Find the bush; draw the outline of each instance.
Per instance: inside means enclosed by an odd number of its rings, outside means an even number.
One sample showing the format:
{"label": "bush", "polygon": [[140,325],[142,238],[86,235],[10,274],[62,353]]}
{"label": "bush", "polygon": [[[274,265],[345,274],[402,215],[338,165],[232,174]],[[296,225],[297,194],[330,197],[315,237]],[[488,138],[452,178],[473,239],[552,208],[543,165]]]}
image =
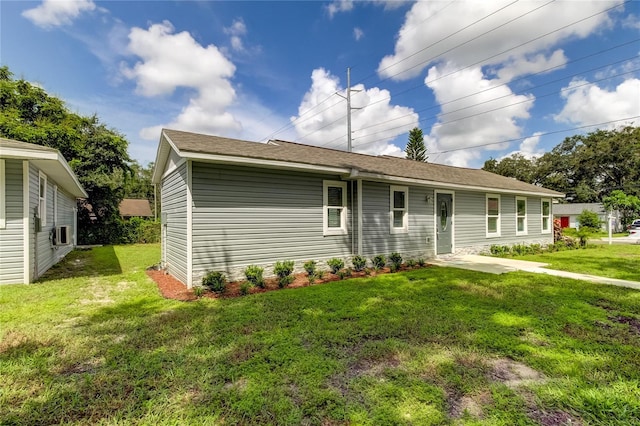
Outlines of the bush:
{"label": "bush", "polygon": [[340,269],[344,268],[344,262],[342,259],[336,258],[332,258],[327,261],[327,265],[330,267],[333,274],[337,274]]}
{"label": "bush", "polygon": [[554,218],[553,223],[554,243],[558,241],[562,238],[563,234],[563,228],[562,228],[560,219],[555,219]]}
{"label": "bush", "polygon": [[355,271],[361,271],[365,268],[366,264],[366,258],[362,256],[358,255],[357,255],[352,258],[352,263]]}
{"label": "bush", "polygon": [[263,288],[265,287],[265,283],[263,278],[263,274],[264,268],[260,267],[256,265],[249,265],[244,272],[247,279],[251,284],[258,287]]}
{"label": "bush", "polygon": [[224,274],[220,272],[209,272],[203,277],[202,281],[202,285],[209,288],[212,292],[220,293],[224,292],[226,289],[227,282],[226,278]]}
{"label": "bush", "polygon": [[401,254],[397,252],[393,252],[389,257],[391,264],[392,269],[395,273],[395,271],[399,270],[402,264],[402,258]]}
{"label": "bush", "polygon": [[414,268],[416,266],[416,262],[415,260],[410,258],[411,259],[407,259],[405,263],[406,263],[406,266],[410,268]]}
{"label": "bush", "polygon": [[384,267],[386,263],[386,257],[383,255],[377,255],[371,259],[374,266],[374,268],[378,270]]}
{"label": "bush", "polygon": [[203,295],[205,290],[204,287],[200,286],[196,286],[193,288],[194,294],[195,296],[199,298],[200,297]]}
{"label": "bush", "polygon": [[279,287],[282,288],[288,285],[293,281],[294,277],[290,275],[293,273],[294,266],[294,262],[290,260],[285,261],[277,261],[274,267],[274,272],[279,278]]}
{"label": "bush", "polygon": [[315,275],[317,263],[313,260],[308,260],[310,261],[305,262],[303,266],[309,277],[310,276]]}
{"label": "bush", "polygon": [[418,266],[423,267],[426,265],[426,261],[422,258],[419,258],[417,261]]}
{"label": "bush", "polygon": [[251,287],[251,283],[247,281],[246,281],[242,283],[241,282],[240,289],[239,287],[241,295],[248,295]]}
{"label": "bush", "polygon": [[123,244],[150,243],[156,243],[160,241],[161,225],[159,221],[151,220],[137,217],[133,217],[127,220],[120,220],[114,224],[114,228],[117,226],[119,232],[114,232],[115,237],[111,235],[111,241]]}

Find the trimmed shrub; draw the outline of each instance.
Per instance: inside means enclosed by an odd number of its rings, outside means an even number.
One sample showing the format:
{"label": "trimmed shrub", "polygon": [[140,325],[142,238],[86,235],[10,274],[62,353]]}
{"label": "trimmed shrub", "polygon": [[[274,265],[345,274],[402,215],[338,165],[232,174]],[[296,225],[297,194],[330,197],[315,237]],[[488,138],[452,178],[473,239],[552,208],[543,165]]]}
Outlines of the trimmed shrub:
{"label": "trimmed shrub", "polygon": [[344,268],[344,262],[342,259],[336,258],[332,258],[327,261],[327,265],[330,267],[333,274],[337,274],[340,269]]}
{"label": "trimmed shrub", "polygon": [[224,274],[220,272],[209,272],[203,277],[202,281],[202,285],[209,288],[212,292],[220,293],[224,292],[226,289],[227,282],[226,278]]}
{"label": "trimmed shrub", "polygon": [[241,283],[239,288],[241,296],[242,295],[248,295],[251,287],[251,283],[247,281],[246,281],[242,283]]}
{"label": "trimmed shrub", "polygon": [[425,259],[421,258],[420,257],[417,261],[418,266],[423,267],[427,264],[426,263]]}
{"label": "trimmed shrub", "polygon": [[405,263],[406,263],[406,266],[410,268],[414,268],[416,266],[416,262],[415,260],[410,258],[411,259],[407,259]]}
{"label": "trimmed shrub", "polygon": [[389,257],[389,259],[391,263],[391,268],[393,272],[394,272],[400,269],[402,264],[402,258],[401,254],[397,252],[393,252]]}
{"label": "trimmed shrub", "polygon": [[355,271],[361,271],[365,268],[366,264],[366,258],[362,256],[358,255],[354,256],[353,255],[352,262]]}
{"label": "trimmed shrub", "polygon": [[312,260],[308,260],[310,261],[305,262],[303,266],[308,275],[311,276],[315,274],[317,265],[316,261]]}
{"label": "trimmed shrub", "polygon": [[203,286],[196,286],[193,288],[194,294],[195,296],[199,298],[200,297],[203,295],[205,290]]}
{"label": "trimmed shrub", "polygon": [[249,265],[244,272],[248,282],[257,287],[264,288],[265,284],[263,277],[264,268],[260,267],[256,265]]}
{"label": "trimmed shrub", "polygon": [[385,256],[380,254],[372,258],[372,262],[374,266],[375,269],[378,270],[384,267],[386,263],[386,258]]}
{"label": "trimmed shrub", "polygon": [[294,261],[289,260],[285,261],[277,261],[274,267],[274,272],[279,278],[279,287],[281,288],[285,287],[291,283],[295,279],[291,275],[293,271],[294,265]]}

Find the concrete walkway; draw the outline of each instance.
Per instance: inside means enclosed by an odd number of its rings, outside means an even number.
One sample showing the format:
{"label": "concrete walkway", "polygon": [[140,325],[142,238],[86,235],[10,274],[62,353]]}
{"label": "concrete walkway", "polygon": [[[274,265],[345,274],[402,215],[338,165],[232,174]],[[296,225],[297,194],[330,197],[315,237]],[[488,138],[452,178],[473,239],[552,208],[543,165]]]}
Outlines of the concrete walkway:
{"label": "concrete walkway", "polygon": [[474,255],[461,255],[459,256],[443,257],[430,261],[431,264],[446,267],[452,267],[469,270],[496,274],[500,274],[508,272],[521,271],[546,274],[561,277],[587,281],[595,283],[611,285],[630,288],[640,290],[640,282],[630,281],[577,273],[548,269],[544,267],[549,265],[544,263],[494,257]]}

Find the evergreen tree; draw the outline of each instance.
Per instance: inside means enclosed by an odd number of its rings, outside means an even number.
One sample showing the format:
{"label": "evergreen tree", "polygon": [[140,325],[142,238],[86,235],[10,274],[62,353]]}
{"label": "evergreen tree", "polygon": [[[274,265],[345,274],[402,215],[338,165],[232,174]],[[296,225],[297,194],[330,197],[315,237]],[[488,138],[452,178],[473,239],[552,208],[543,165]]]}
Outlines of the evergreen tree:
{"label": "evergreen tree", "polygon": [[426,147],[424,143],[423,134],[422,130],[417,127],[412,129],[409,133],[409,139],[406,148],[405,147],[406,158],[409,159],[422,162],[426,162],[428,158],[426,155]]}

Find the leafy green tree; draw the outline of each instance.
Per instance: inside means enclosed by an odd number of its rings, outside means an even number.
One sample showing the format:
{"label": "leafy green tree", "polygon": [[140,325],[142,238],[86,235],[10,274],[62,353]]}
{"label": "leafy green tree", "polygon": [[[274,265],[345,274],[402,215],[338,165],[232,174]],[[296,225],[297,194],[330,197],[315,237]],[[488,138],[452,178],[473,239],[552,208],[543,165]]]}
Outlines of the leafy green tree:
{"label": "leafy green tree", "polygon": [[620,190],[615,190],[608,196],[603,198],[602,203],[606,210],[611,211],[616,210],[620,212],[622,225],[626,228],[632,221],[640,216],[640,198],[634,195],[627,194]]}
{"label": "leafy green tree", "polygon": [[421,129],[416,127],[412,129],[409,133],[409,137],[407,145],[405,149],[406,158],[409,159],[422,162],[426,162],[428,158],[426,155],[427,150],[424,141],[423,133]]}
{"label": "leafy green tree", "polygon": [[107,128],[96,116],[84,117],[69,111],[62,100],[49,95],[42,89],[24,80],[15,80],[8,67],[0,67],[0,136],[36,144],[52,147],[58,149],[70,165],[88,194],[88,198],[79,202],[78,229],[79,241],[83,243],[108,243],[117,241],[121,224],[118,212],[118,206],[124,195],[123,185],[130,173],[128,149],[128,143],[124,136],[112,129]]}
{"label": "leafy green tree", "polygon": [[537,183],[537,164],[535,159],[529,159],[519,153],[516,153],[499,161],[492,158],[486,161],[481,169],[504,176],[515,178],[521,181],[534,184]]}
{"label": "leafy green tree", "polygon": [[597,213],[590,210],[585,209],[577,216],[577,220],[579,224],[579,228],[577,233],[580,240],[581,246],[586,246],[589,237],[590,237],[601,229],[601,223]]}

